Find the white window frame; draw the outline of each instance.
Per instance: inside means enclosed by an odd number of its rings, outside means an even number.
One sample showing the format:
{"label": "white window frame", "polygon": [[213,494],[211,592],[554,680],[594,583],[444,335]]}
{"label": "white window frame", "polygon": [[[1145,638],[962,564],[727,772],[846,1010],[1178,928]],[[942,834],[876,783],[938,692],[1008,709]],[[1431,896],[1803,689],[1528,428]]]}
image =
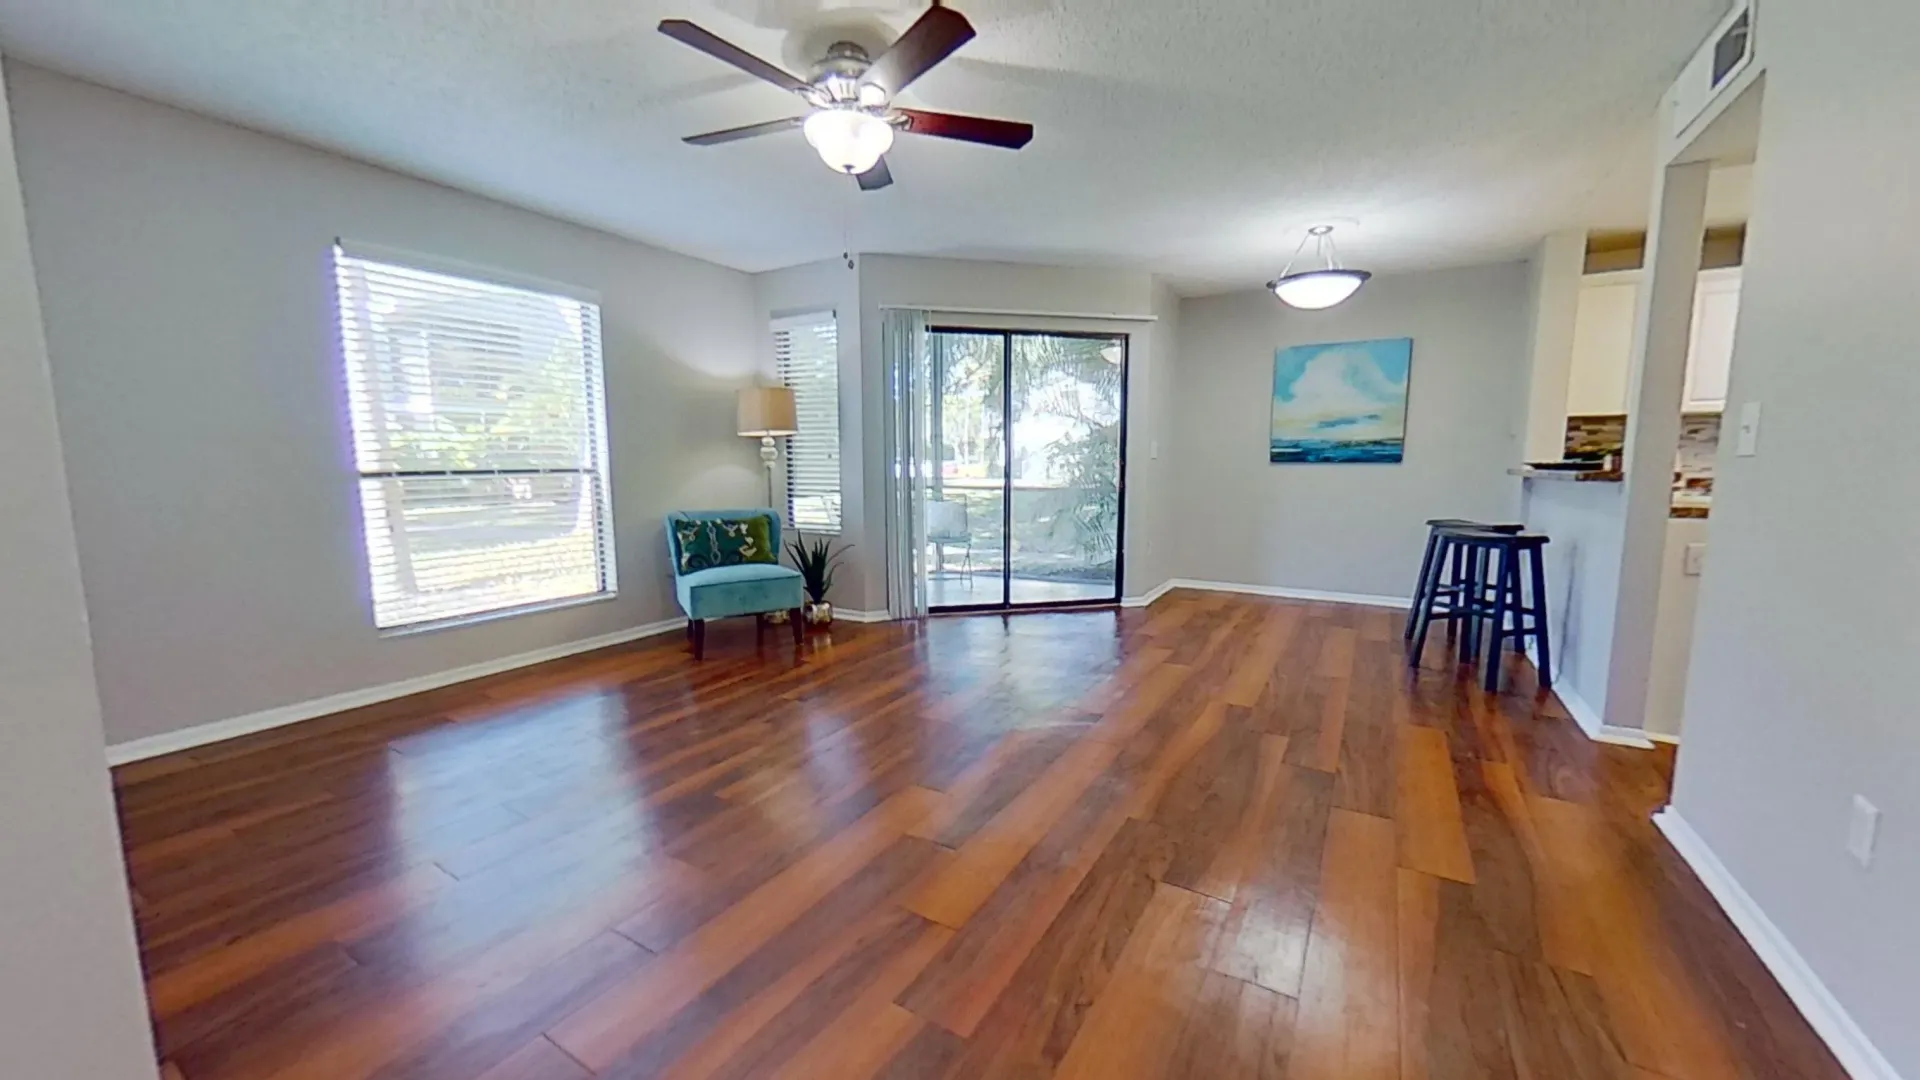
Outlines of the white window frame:
{"label": "white window frame", "polygon": [[[837,312],[827,309],[777,318],[769,324],[774,343],[776,377],[780,384],[794,389],[798,434],[786,439],[787,523],[794,532],[839,536],[844,526]],[[812,353],[803,357],[798,351],[810,344]]]}
{"label": "white window frame", "polygon": [[[445,259],[342,239],[335,244],[336,327],[340,336],[362,530],[362,552],[369,575],[369,611],[376,630],[384,636],[416,633],[609,600],[618,595],[605,384],[598,295],[589,290]],[[582,365],[579,405],[585,430],[569,430],[567,439],[579,438],[585,455],[579,461],[517,464],[505,457],[490,467],[402,468],[379,416],[392,405],[375,388],[375,381],[420,377],[417,369],[408,374],[393,358],[399,349],[371,310],[376,286],[369,274],[389,276],[389,302],[419,288],[456,293],[464,287],[475,302],[497,301],[503,326],[525,303],[548,304],[573,328]],[[431,590],[409,589],[403,584],[418,571],[405,539],[395,542],[395,525],[408,540],[406,513],[388,495],[411,481],[486,478],[506,480],[520,500],[546,477],[579,477],[581,515],[591,514],[592,588],[537,596],[539,589],[504,590],[498,606],[449,605],[466,609],[435,614]]]}

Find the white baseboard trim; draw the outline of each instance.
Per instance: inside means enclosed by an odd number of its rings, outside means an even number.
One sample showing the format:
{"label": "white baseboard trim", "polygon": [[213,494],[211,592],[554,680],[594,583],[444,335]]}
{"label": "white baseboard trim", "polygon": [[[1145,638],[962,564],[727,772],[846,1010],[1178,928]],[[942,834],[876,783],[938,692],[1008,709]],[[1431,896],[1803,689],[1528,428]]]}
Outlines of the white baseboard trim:
{"label": "white baseboard trim", "polygon": [[[1579,727],[1592,741],[1641,749],[1653,749],[1655,744],[1651,735],[1644,731],[1605,724],[1600,713],[1564,683],[1556,682],[1552,691]],[[1529,642],[1524,652],[1527,661],[1538,669],[1538,659],[1534,646]]]}
{"label": "white baseboard trim", "polygon": [[1569,687],[1563,683],[1555,685],[1552,691],[1575,722],[1589,738],[1595,738],[1605,725],[1597,711]]}
{"label": "white baseboard trim", "polygon": [[1681,741],[1680,735],[1647,731],[1643,733],[1647,739],[1657,744],[1679,745]]}
{"label": "white baseboard trim", "polygon": [[1406,609],[1412,604],[1409,598],[1377,595],[1311,590],[1286,587],[1177,578],[1169,582],[1165,588],[1224,592],[1308,601]]}
{"label": "white baseboard trim", "polygon": [[423,676],[275,708],[108,746],[106,759],[111,767],[190,749],[500,673],[682,629],[686,619],[672,619]]}
{"label": "white baseboard trim", "polygon": [[1123,598],[1121,604],[1123,608],[1133,609],[1149,607],[1175,587],[1175,581],[1170,579],[1157,586],[1140,596]]}
{"label": "white baseboard trim", "polygon": [[1674,808],[1668,807],[1654,816],[1654,823],[1688,864],[1809,1023],[1854,1080],[1901,1080],[1891,1064],[1876,1048],[1791,943],[1727,869],[1704,840]]}
{"label": "white baseboard trim", "polygon": [[836,621],[842,620],[853,623],[864,624],[879,623],[892,621],[891,614],[887,610],[869,611],[860,611],[836,608],[834,613]]}
{"label": "white baseboard trim", "polygon": [[1580,728],[1594,742],[1624,746],[1639,749],[1654,749],[1654,744],[1644,731],[1605,724],[1598,712],[1571,689],[1556,684],[1553,691]]}
{"label": "white baseboard trim", "polygon": [[1646,750],[1654,749],[1656,745],[1642,730],[1608,725],[1604,725],[1598,733],[1590,736],[1594,741],[1604,743]]}

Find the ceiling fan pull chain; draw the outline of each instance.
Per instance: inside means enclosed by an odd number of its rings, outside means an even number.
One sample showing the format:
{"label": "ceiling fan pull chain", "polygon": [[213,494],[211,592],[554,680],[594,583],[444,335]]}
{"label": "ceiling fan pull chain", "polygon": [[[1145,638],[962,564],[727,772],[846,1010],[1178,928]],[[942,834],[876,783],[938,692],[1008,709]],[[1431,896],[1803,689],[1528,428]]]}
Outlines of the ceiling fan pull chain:
{"label": "ceiling fan pull chain", "polygon": [[856,269],[855,263],[852,253],[853,243],[851,237],[853,222],[854,209],[853,205],[848,205],[843,213],[843,257],[849,270]]}

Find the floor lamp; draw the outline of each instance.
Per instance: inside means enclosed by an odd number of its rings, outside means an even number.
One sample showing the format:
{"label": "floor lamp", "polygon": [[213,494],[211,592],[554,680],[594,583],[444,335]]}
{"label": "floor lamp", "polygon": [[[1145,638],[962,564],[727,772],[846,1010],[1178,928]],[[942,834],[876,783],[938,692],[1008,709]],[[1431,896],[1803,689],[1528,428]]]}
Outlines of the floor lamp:
{"label": "floor lamp", "polygon": [[774,500],[774,474],[779,455],[775,438],[797,434],[795,400],[791,388],[776,386],[756,386],[739,390],[737,402],[737,433],[744,437],[758,437],[761,441],[760,455],[766,472],[767,484],[767,506],[778,512],[778,505]]}

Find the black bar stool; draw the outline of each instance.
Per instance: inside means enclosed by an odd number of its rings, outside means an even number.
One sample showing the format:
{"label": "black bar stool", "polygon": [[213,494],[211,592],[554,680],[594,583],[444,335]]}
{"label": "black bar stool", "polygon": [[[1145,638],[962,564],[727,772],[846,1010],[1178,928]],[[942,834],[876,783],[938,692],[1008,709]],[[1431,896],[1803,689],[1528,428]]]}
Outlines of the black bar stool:
{"label": "black bar stool", "polygon": [[[1445,575],[1433,575],[1442,544],[1440,533],[1443,529],[1469,529],[1501,533],[1521,533],[1524,527],[1517,524],[1487,524],[1465,519],[1439,518],[1426,521],[1429,532],[1412,602],[1404,629],[1403,640],[1412,640],[1419,626],[1421,614],[1431,608],[1437,599],[1450,604],[1463,581],[1460,564],[1454,565],[1451,583],[1444,580]],[[1443,614],[1446,608],[1428,614]],[[1416,665],[1419,652],[1417,648],[1414,655]]]}
{"label": "black bar stool", "polygon": [[1539,686],[1551,688],[1551,653],[1543,552],[1549,540],[1545,535],[1451,528],[1441,530],[1444,541],[1466,567],[1467,582],[1455,602],[1467,624],[1461,645],[1462,661],[1479,660],[1483,626],[1486,632],[1484,687],[1490,692],[1498,691],[1503,658],[1509,641],[1520,652],[1531,638],[1537,649]]}

